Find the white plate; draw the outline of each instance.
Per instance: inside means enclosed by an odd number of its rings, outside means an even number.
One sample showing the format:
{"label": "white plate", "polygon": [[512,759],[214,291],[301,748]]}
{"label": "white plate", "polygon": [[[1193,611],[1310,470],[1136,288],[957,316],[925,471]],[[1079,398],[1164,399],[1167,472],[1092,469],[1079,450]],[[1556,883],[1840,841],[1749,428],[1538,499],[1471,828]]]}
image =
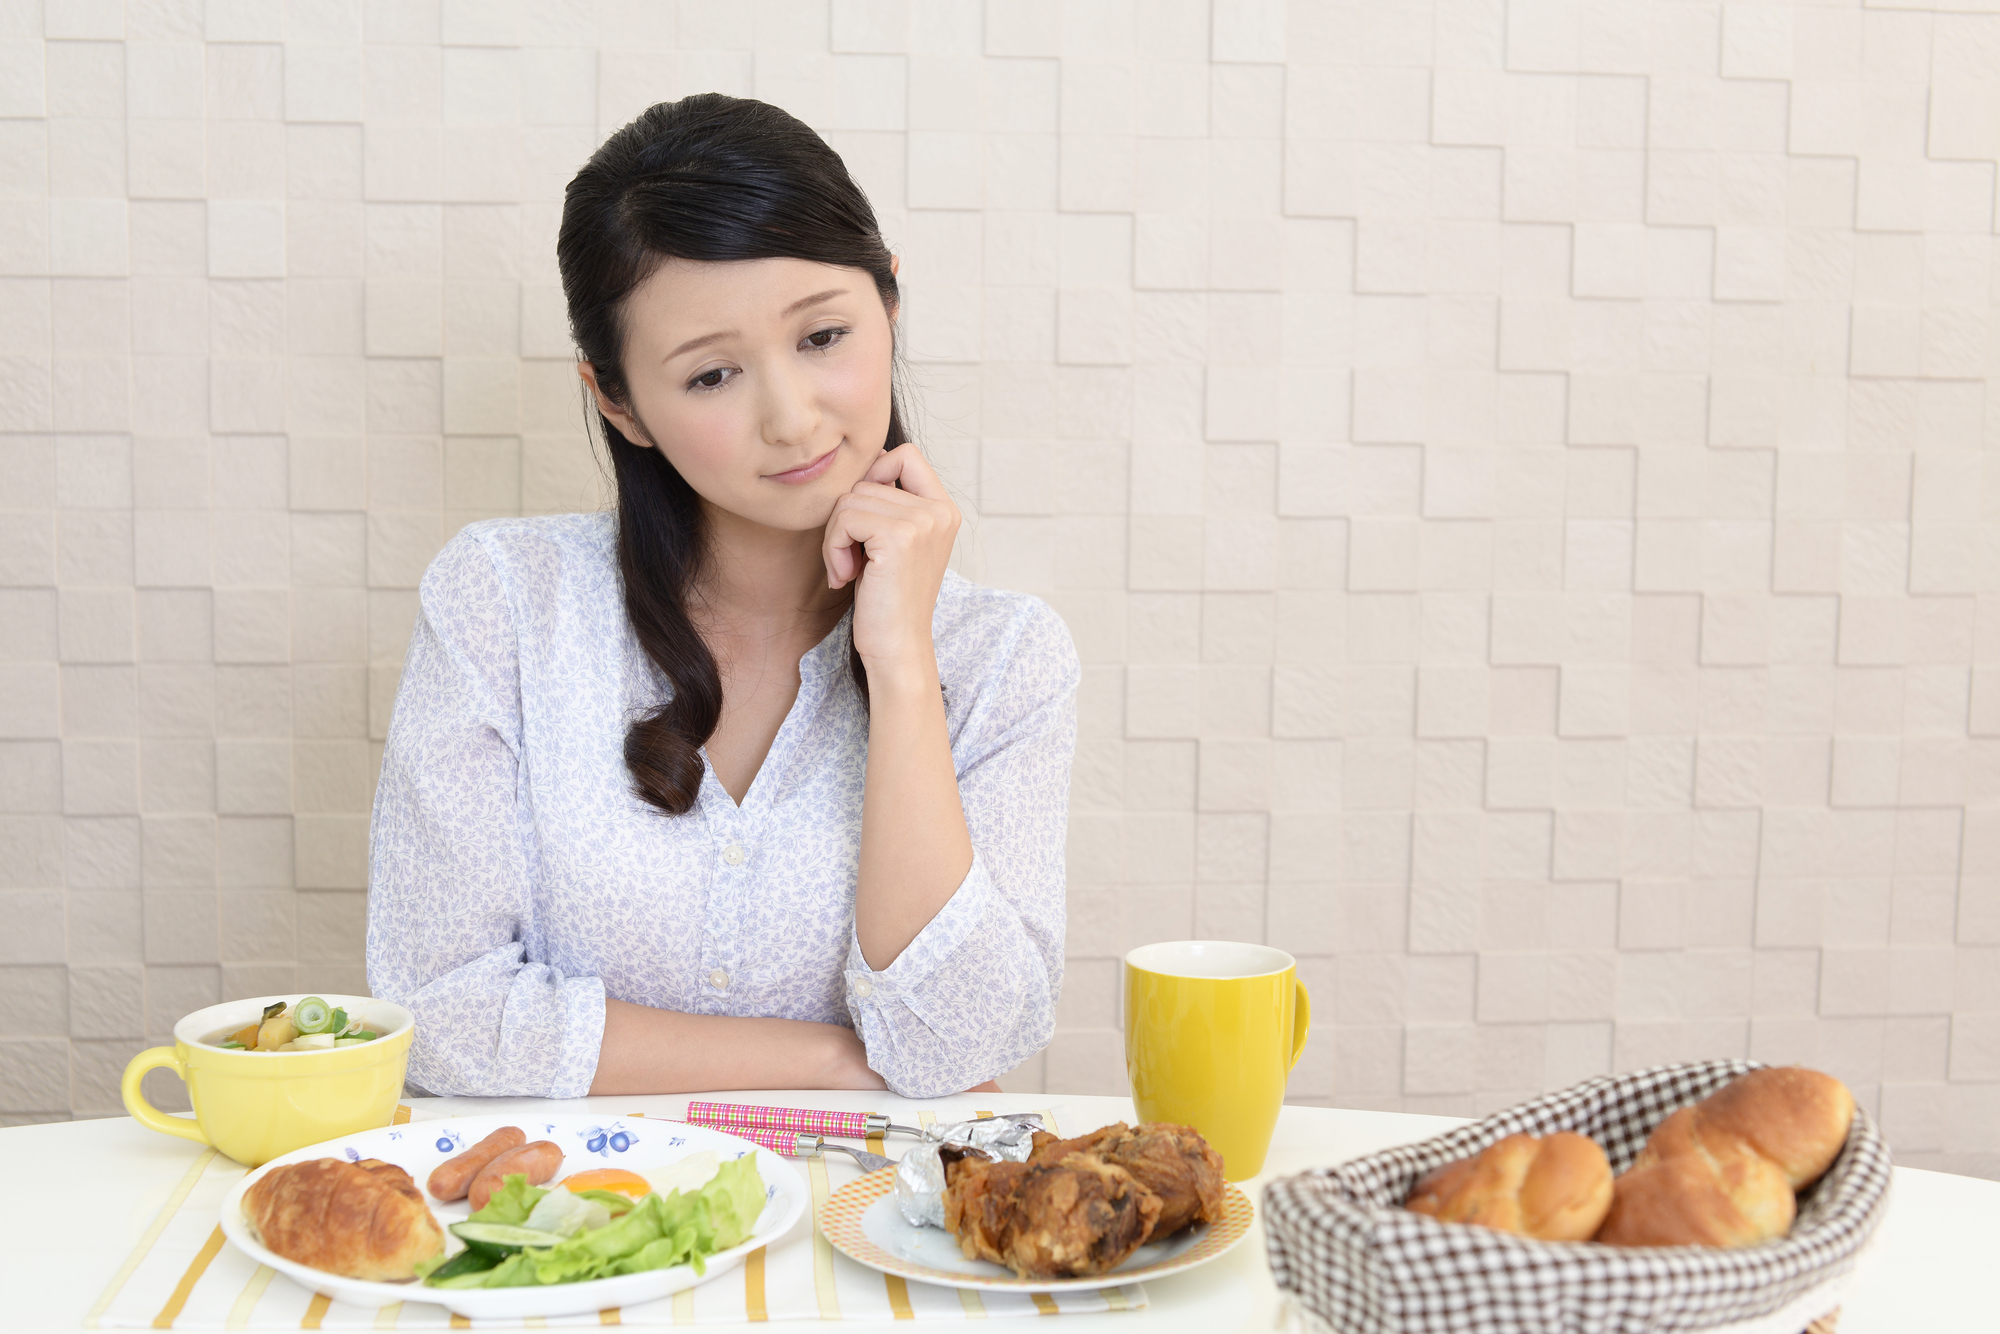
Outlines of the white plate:
{"label": "white plate", "polygon": [[821,1228],[831,1244],[861,1264],[884,1273],[953,1288],[1024,1292],[1095,1290],[1177,1273],[1221,1256],[1246,1237],[1254,1211],[1246,1195],[1232,1184],[1225,1187],[1224,1217],[1212,1224],[1196,1225],[1166,1239],[1144,1245],[1117,1268],[1099,1276],[1065,1279],[1022,1279],[997,1264],[965,1257],[956,1239],[941,1229],[910,1224],[895,1203],[892,1166],[851,1182],[833,1194],[821,1213]]}
{"label": "white plate", "polygon": [[[304,1287],[345,1302],[373,1309],[404,1301],[434,1303],[466,1317],[498,1319],[583,1313],[655,1300],[734,1270],[749,1253],[782,1237],[806,1211],[810,1194],[798,1171],[775,1154],[728,1133],[671,1121],[565,1113],[530,1116],[489,1115],[418,1122],[367,1131],[286,1154],[248,1174],[223,1201],[220,1224],[229,1240],[252,1259],[287,1275]],[[320,1158],[379,1159],[404,1168],[422,1191],[430,1173],[440,1164],[504,1126],[519,1126],[531,1140],[552,1139],[568,1151],[554,1180],[591,1168],[622,1167],[652,1179],[682,1157],[710,1149],[726,1161],[754,1151],[768,1201],[749,1240],[706,1259],[703,1276],[687,1266],[576,1283],[486,1290],[434,1288],[419,1284],[366,1281],[329,1274],[273,1254],[255,1238],[241,1210],[244,1192],[277,1166]],[[425,1195],[441,1227],[465,1219],[471,1211],[466,1200],[443,1203]]]}

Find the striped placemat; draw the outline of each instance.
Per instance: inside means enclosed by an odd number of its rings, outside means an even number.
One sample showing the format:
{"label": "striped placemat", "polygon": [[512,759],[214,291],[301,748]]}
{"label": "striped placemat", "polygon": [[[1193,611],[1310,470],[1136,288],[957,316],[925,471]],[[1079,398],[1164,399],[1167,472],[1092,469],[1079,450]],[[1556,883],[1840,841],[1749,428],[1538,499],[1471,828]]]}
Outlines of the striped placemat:
{"label": "striped placemat", "polygon": [[[518,1321],[469,1320],[432,1303],[411,1300],[377,1310],[335,1301],[306,1289],[228,1245],[217,1222],[222,1201],[247,1172],[242,1166],[208,1148],[196,1160],[84,1320],[86,1328],[231,1329],[510,1329],[597,1325],[688,1325],[790,1320],[955,1320],[1133,1310],[1148,1304],[1143,1285],[1051,1294],[959,1290],[908,1281],[863,1267],[835,1250],[821,1233],[818,1220],[832,1192],[862,1173],[846,1158],[800,1160],[811,1187],[813,1218],[794,1227],[782,1240],[752,1253],[739,1269],[660,1301],[568,1317],[531,1317]],[[867,1141],[871,1152],[885,1152],[879,1135]],[[398,1107],[396,1124],[410,1121],[410,1108]],[[936,1121],[935,1113],[920,1112],[922,1125]],[[1058,1130],[1053,1115],[1044,1113],[1049,1128]]]}

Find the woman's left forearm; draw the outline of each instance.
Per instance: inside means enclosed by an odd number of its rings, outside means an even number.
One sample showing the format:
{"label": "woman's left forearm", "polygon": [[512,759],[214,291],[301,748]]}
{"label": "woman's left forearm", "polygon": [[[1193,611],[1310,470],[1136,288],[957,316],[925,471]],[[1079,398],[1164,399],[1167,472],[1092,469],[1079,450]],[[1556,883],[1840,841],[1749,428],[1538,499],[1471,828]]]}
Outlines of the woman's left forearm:
{"label": "woman's left forearm", "polygon": [[869,731],[854,929],[865,961],[876,971],[886,970],[950,899],[972,866],[973,848],[961,805],[936,661],[929,655],[910,663],[868,663]]}

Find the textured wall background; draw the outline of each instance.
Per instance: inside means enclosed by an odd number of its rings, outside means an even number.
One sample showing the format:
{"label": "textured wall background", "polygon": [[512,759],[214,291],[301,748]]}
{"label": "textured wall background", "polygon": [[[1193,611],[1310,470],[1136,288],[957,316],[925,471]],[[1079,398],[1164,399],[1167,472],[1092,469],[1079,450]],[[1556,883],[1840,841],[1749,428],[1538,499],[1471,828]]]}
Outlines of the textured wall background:
{"label": "textured wall background", "polygon": [[0,1112],[10,1121],[115,1113],[122,1062],[196,1005],[290,987],[361,990],[367,808],[421,570],[443,539],[472,518],[597,505],[552,260],[561,186],[601,137],[652,101],[712,88],[776,101],[820,128],[862,178],[903,261],[922,436],[976,517],[961,557],[968,574],[1044,594],[1069,618],[1087,663],[1073,818],[1071,969],[1057,1041],[1010,1083],[1059,1090],[1119,1088],[1113,960],[1129,944],[1196,933],[1275,942],[1302,956],[1320,1017],[1295,1098],[1468,1114],[1602,1070],[1725,1053],[1816,1063],[1848,1079],[1909,1162],[2000,1176],[2000,565],[1993,268],[2000,127],[2000,0],[1904,5],[1255,0],[681,0],[0,0],[0,738]]}

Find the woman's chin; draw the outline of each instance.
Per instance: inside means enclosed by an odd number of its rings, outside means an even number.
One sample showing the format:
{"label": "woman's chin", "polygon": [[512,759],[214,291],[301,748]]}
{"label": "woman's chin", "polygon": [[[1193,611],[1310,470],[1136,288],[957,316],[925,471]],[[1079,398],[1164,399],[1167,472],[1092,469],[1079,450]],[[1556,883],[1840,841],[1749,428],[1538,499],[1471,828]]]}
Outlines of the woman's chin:
{"label": "woman's chin", "polygon": [[801,488],[806,493],[783,497],[753,494],[746,497],[737,497],[726,503],[709,502],[710,509],[739,523],[784,533],[820,532],[831,518],[838,492]]}
{"label": "woman's chin", "polygon": [[839,451],[817,475],[798,479],[760,474],[747,486],[734,487],[724,499],[702,491],[711,510],[720,510],[741,521],[787,533],[822,530],[832,516],[836,502],[862,480],[880,451],[864,451],[845,441]]}

